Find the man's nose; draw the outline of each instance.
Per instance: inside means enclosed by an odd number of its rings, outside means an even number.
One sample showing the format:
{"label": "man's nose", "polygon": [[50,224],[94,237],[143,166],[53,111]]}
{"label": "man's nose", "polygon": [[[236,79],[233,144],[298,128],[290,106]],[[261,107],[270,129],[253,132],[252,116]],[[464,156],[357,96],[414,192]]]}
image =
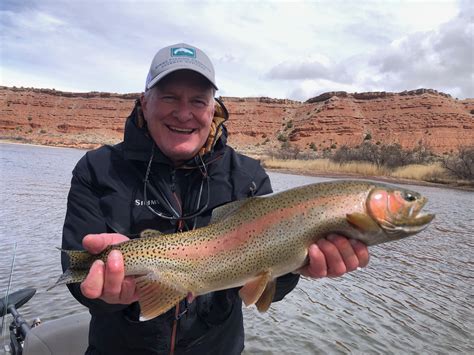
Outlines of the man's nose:
{"label": "man's nose", "polygon": [[173,116],[179,120],[181,121],[185,121],[190,120],[193,116],[192,110],[190,105],[188,103],[180,101],[175,108],[173,112]]}

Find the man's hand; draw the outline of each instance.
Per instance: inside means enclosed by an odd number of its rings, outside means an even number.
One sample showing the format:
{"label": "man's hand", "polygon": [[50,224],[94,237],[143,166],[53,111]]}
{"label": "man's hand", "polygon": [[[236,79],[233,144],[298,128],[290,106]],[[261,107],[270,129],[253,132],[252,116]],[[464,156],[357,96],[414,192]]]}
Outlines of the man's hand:
{"label": "man's hand", "polygon": [[298,271],[301,275],[314,278],[331,277],[336,277],[341,276],[347,272],[355,270],[359,267],[365,267],[369,261],[369,254],[367,246],[361,242],[356,240],[337,235],[329,235],[326,239],[322,239],[309,247],[309,264]]}
{"label": "man's hand", "polygon": [[[91,299],[100,299],[110,304],[129,304],[137,301],[138,296],[135,290],[135,281],[133,276],[125,277],[124,272],[124,264],[122,254],[118,251],[114,249],[109,255],[105,264],[100,260],[95,261],[92,265],[86,278],[81,284],[81,291],[84,296]],[[90,234],[83,238],[83,247],[92,254],[97,254],[103,251],[107,246],[129,240],[129,238],[120,234]]]}

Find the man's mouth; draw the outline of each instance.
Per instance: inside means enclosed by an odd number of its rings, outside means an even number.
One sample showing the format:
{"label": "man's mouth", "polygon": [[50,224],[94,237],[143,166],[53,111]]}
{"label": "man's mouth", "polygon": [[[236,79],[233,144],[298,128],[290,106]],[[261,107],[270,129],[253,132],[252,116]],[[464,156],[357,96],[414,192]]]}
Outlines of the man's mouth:
{"label": "man's mouth", "polygon": [[196,129],[183,128],[172,126],[167,125],[168,129],[173,132],[181,134],[192,134],[195,130]]}

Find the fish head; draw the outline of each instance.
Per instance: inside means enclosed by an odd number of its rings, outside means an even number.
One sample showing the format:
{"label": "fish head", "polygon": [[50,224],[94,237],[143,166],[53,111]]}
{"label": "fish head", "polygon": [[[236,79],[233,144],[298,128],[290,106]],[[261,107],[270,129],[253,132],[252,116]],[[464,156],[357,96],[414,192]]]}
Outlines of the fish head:
{"label": "fish head", "polygon": [[427,202],[427,198],[416,192],[404,189],[393,187],[376,187],[370,193],[367,200],[367,209],[368,213],[378,224],[390,240],[397,240],[417,233],[425,229],[435,216],[434,214],[427,214],[420,212]]}

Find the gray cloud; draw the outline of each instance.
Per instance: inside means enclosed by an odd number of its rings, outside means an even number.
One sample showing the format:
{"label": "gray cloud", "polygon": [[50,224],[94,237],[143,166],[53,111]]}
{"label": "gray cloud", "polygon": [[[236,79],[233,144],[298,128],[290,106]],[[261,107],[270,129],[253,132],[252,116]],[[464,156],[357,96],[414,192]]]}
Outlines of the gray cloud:
{"label": "gray cloud", "polygon": [[402,90],[408,88],[428,87],[447,92],[459,97],[474,97],[474,25],[470,19],[472,13],[462,11],[456,18],[440,26],[437,30],[409,35],[397,43],[378,51],[369,59],[369,63],[376,71],[379,77],[378,84],[383,84],[389,89]]}
{"label": "gray cloud", "polygon": [[265,77],[269,79],[288,80],[296,80],[313,79],[328,78],[332,75],[330,69],[317,61],[300,63],[296,62],[292,62],[286,61],[275,66],[269,70]]}

